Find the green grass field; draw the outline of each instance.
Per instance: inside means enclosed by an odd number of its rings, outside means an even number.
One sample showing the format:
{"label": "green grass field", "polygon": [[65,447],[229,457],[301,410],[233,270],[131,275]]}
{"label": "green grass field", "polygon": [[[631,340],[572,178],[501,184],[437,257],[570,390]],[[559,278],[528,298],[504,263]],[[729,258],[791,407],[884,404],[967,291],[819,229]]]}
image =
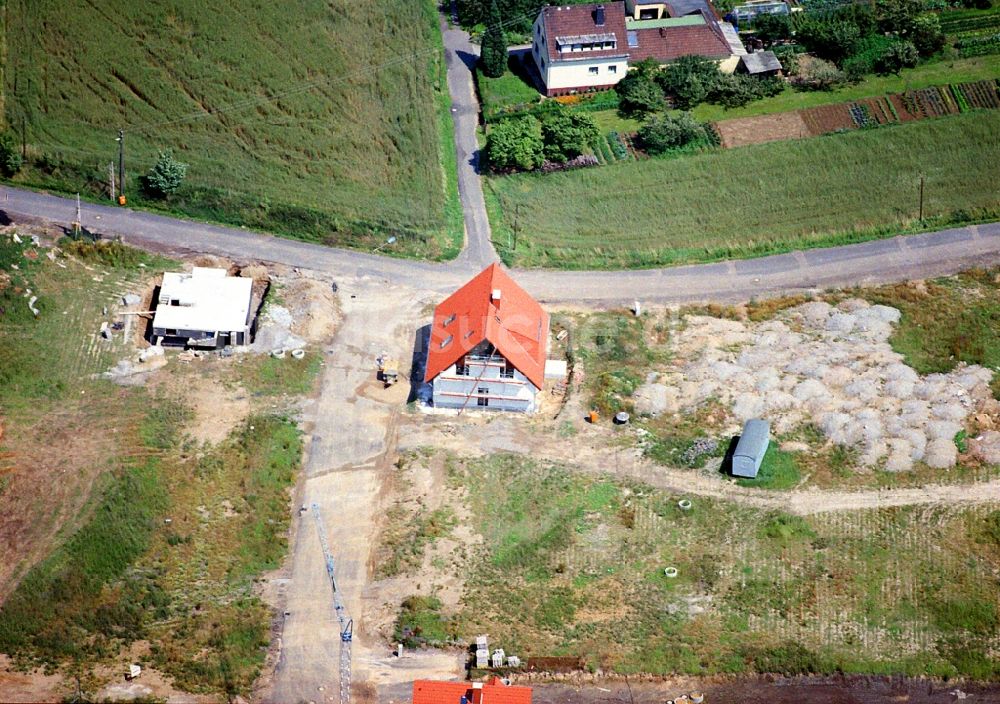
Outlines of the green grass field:
{"label": "green grass field", "polygon": [[[908,507],[799,516],[694,496],[690,511],[678,509],[679,496],[643,485],[575,473],[572,467],[537,463],[522,457],[499,455],[457,463],[449,481],[467,491],[472,527],[485,541],[458,570],[468,583],[460,610],[444,614],[444,630],[466,634],[488,632],[496,647],[524,656],[578,656],[590,667],[625,673],[671,674],[846,672],[995,678],[1000,672],[985,652],[1000,630],[997,603],[1000,593],[993,575],[1000,562],[1000,546],[994,533],[1000,517],[997,507]],[[664,575],[668,566],[678,570],[675,578]]]}
{"label": "green grass field", "polygon": [[[495,238],[506,261],[515,265],[584,268],[640,267],[743,257],[883,237],[916,227],[919,176],[925,176],[925,226],[933,227],[977,217],[994,218],[1000,206],[994,165],[1000,157],[1000,114],[988,111],[877,129],[661,159],[653,159],[548,175],[524,175],[488,179],[486,188]],[[517,208],[520,228],[516,252],[506,246]]]}
{"label": "green grass field", "polygon": [[[99,198],[108,180],[108,164],[117,157],[116,129],[126,128],[129,202],[195,218],[240,224],[333,245],[373,248],[395,234],[400,241],[387,251],[432,258],[455,256],[462,239],[460,211],[456,220],[453,147],[436,6],[428,0],[329,4],[318,0],[287,4],[263,4],[249,0],[170,3],[170,8],[115,1],[96,5],[78,0],[12,0],[6,3],[4,117],[19,140],[23,124],[31,163],[16,182]],[[149,201],[141,195],[138,180],[164,148],[189,165],[186,186],[166,203]]]}

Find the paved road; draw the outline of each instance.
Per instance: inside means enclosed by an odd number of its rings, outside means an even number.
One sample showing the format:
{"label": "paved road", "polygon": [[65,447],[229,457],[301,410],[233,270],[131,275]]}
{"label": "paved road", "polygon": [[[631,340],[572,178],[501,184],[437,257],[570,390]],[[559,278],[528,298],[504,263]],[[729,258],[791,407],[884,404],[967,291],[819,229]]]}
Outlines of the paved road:
{"label": "paved road", "polygon": [[456,29],[449,29],[442,15],[441,28],[444,38],[448,85],[452,103],[452,115],[454,123],[454,138],[457,157],[459,194],[462,202],[466,234],[466,247],[458,258],[459,262],[478,270],[498,259],[491,240],[491,231],[483,197],[482,186],[478,171],[480,155],[476,132],[478,125],[479,106],[475,93],[472,70],[478,58],[479,48],[471,43],[467,32]]}
{"label": "paved road", "polygon": [[[748,260],[640,271],[582,272],[527,270],[517,272],[518,281],[544,302],[598,306],[619,305],[637,299],[647,302],[674,303],[708,300],[738,301],[761,295],[946,275],[973,266],[1000,264],[1000,223],[991,223],[832,248],[811,250]],[[444,264],[390,258],[268,236],[242,229],[209,225],[120,208],[87,204],[83,210],[83,225],[96,232],[121,236],[133,244],[272,262],[325,271],[346,279],[356,277],[379,278],[420,289],[446,292],[460,284],[490,259],[472,254]],[[0,211],[13,221],[39,218],[67,226],[75,216],[75,203],[70,199],[0,186]]]}

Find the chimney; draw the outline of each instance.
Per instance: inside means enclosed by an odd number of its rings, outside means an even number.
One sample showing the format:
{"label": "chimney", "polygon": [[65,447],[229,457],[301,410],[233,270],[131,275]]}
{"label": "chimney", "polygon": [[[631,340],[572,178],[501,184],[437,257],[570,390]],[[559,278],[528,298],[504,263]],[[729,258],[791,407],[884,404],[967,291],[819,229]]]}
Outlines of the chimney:
{"label": "chimney", "polygon": [[594,20],[596,26],[605,26],[605,7],[601,4],[596,7],[594,11]]}
{"label": "chimney", "polygon": [[491,295],[491,301],[495,302],[500,300],[502,296],[502,291],[498,288],[492,290]]}

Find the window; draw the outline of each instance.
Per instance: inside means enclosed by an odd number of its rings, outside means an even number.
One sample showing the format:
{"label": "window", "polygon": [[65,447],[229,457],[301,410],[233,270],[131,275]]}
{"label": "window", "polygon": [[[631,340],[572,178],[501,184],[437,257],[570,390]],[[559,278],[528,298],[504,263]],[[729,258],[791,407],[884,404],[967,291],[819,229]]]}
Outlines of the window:
{"label": "window", "polygon": [[579,52],[583,49],[583,45],[579,43],[573,43],[571,47],[571,51],[575,52]]}
{"label": "window", "polygon": [[632,48],[637,48],[639,45],[638,32],[634,30],[627,31],[627,36],[628,46]]}
{"label": "window", "polygon": [[485,407],[489,405],[489,400],[486,396],[489,392],[488,387],[480,387],[476,390],[479,395],[477,399],[477,405],[480,406]]}
{"label": "window", "polygon": [[533,53],[535,53],[537,55],[539,47],[538,44],[537,40],[536,40],[533,45]]}
{"label": "window", "polygon": [[440,348],[443,349],[449,345],[452,341],[453,339],[453,335],[448,335],[440,344]]}
{"label": "window", "polygon": [[455,315],[454,313],[449,316],[443,321],[442,326],[445,327],[451,323],[456,319],[456,313]]}
{"label": "window", "polygon": [[177,333],[178,334],[176,329],[166,329],[165,331],[165,335],[168,336],[177,336]]}
{"label": "window", "polygon": [[514,373],[515,369],[509,360],[505,360],[504,366],[501,369],[500,374],[501,378],[512,379],[514,378]]}
{"label": "window", "polygon": [[588,71],[590,75],[597,75],[599,70],[598,67],[594,66],[595,67],[589,67]]}
{"label": "window", "polygon": [[463,339],[467,339],[473,335],[475,331],[474,330],[470,330],[463,335]]}
{"label": "window", "polygon": [[611,74],[616,74],[617,72],[617,65],[611,65],[609,66],[608,67],[608,72]]}
{"label": "window", "polygon": [[459,376],[468,376],[470,371],[466,362],[466,358],[464,356],[456,362],[456,369],[455,373]]}

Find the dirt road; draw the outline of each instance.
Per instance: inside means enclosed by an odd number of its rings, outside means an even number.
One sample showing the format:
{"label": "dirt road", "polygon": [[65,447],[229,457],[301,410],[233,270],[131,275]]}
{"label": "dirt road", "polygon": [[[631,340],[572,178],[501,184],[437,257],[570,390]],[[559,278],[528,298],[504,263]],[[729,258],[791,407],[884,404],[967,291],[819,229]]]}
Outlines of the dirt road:
{"label": "dirt road", "polygon": [[[388,647],[371,632],[365,619],[370,553],[377,529],[377,497],[393,444],[394,419],[407,395],[402,385],[391,403],[377,400],[362,392],[373,383],[376,355],[385,350],[401,359],[408,359],[413,341],[413,321],[418,319],[427,292],[389,287],[380,279],[364,278],[340,289],[345,322],[327,349],[320,394],[303,413],[310,439],[304,477],[300,484],[296,505],[318,504],[336,565],[337,580],[348,615],[355,621],[352,649],[354,683],[380,685],[426,677],[454,678],[460,670],[456,654],[430,652],[426,657],[410,656],[400,659],[391,656]],[[287,579],[284,621],[276,670],[258,697],[271,702],[339,701],[340,632],[312,508],[297,517],[290,572],[276,578]]]}

